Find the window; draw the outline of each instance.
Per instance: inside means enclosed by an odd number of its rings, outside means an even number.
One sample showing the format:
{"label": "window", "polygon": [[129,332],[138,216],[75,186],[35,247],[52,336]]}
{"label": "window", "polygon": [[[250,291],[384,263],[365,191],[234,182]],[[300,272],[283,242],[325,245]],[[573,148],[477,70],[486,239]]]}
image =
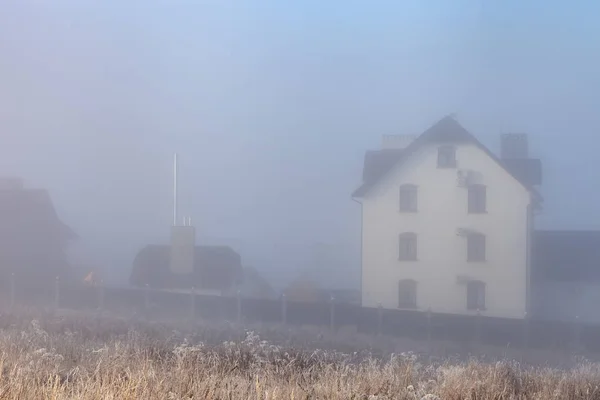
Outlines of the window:
{"label": "window", "polygon": [[438,148],[438,153],[437,164],[438,168],[456,168],[456,152],[454,147],[450,146],[442,146]]}
{"label": "window", "polygon": [[485,235],[478,233],[470,233],[467,237],[467,261],[472,262],[476,262],[485,261],[486,257],[486,239]]}
{"label": "window", "polygon": [[399,235],[399,260],[406,261],[416,261],[417,257],[417,237],[415,233],[403,233]]}
{"label": "window", "polygon": [[417,284],[416,281],[409,279],[405,280],[401,280],[398,285],[398,308],[416,308],[416,288]]}
{"label": "window", "polygon": [[485,310],[485,283],[480,281],[471,281],[467,283],[467,310]]}
{"label": "window", "polygon": [[400,187],[400,197],[399,195],[400,203],[400,212],[417,212],[417,186],[410,184],[405,184]]}
{"label": "window", "polygon": [[468,187],[468,213],[486,213],[486,187],[480,184],[476,184]]}

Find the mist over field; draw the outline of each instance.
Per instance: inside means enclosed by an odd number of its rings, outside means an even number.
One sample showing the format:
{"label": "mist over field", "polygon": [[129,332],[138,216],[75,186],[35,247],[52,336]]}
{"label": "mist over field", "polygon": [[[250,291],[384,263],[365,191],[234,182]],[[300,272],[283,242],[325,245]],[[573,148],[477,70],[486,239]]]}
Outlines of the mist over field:
{"label": "mist over field", "polygon": [[450,3],[396,2],[239,2],[235,1],[127,3],[114,1],[82,2],[64,0],[55,2],[7,1],[0,3],[0,174],[22,177],[29,186],[48,188],[61,219],[81,238],[71,250],[77,263],[106,271],[108,281],[121,282],[127,278],[133,257],[143,245],[168,241],[171,210],[171,154],[180,153],[181,165],[180,211],[194,218],[199,242],[231,245],[242,254],[244,264],[259,268],[278,288],[311,266],[315,245],[325,244],[333,248],[327,273],[310,272],[325,284],[357,288],[359,283],[360,210],[349,198],[360,179],[364,151],[378,146],[381,134],[419,133],[442,116],[453,113],[491,149],[497,149],[500,131],[528,132],[536,156],[544,160],[546,204],[538,225],[549,227],[598,228],[597,220],[588,217],[596,212],[598,169],[594,168],[600,85],[599,37],[593,17],[598,6],[588,2],[569,4],[507,1],[499,3],[459,1]]}

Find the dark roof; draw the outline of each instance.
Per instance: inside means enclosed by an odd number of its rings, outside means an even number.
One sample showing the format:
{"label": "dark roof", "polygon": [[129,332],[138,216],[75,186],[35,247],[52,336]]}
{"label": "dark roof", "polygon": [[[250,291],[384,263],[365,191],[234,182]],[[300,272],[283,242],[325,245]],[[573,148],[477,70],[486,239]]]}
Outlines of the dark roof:
{"label": "dark roof", "polygon": [[540,159],[514,159],[502,159],[501,162],[504,167],[512,174],[528,186],[541,185],[542,181],[542,164]]}
{"label": "dark roof", "polygon": [[[519,160],[512,160],[507,163],[501,160],[458,123],[454,118],[448,116],[443,118],[420,135],[404,149],[387,149],[376,151],[368,151],[365,156],[363,175],[363,184],[353,192],[352,197],[362,197],[397,164],[402,162],[412,153],[426,143],[438,142],[445,143],[471,143],[483,150],[486,154],[500,165],[519,182],[530,191],[538,179],[541,184],[541,162],[534,160],[523,162]],[[535,167],[533,172],[525,171],[531,164]],[[539,174],[534,170],[539,167]]]}
{"label": "dark roof", "polygon": [[276,292],[270,284],[259,271],[252,267],[245,267],[243,270],[243,280],[239,288],[238,288],[243,294],[255,297],[271,298],[276,297]]}
{"label": "dark roof", "polygon": [[73,239],[75,235],[72,230],[59,220],[47,190],[40,190],[24,189],[18,185],[6,185],[6,180],[3,180],[0,191],[0,275],[11,273],[18,274],[22,280],[28,284],[37,283],[47,283],[57,276],[69,279],[71,271],[65,251],[69,240]]}
{"label": "dark roof", "polygon": [[532,250],[532,281],[567,281],[596,282],[600,281],[600,231],[535,231],[533,235]]}
{"label": "dark roof", "polygon": [[154,287],[174,285],[211,289],[226,289],[243,278],[243,273],[240,255],[228,246],[195,246],[194,265],[194,272],[178,277],[170,272],[170,255],[171,247],[167,245],[147,245],[135,256],[130,282],[136,285],[149,284]]}
{"label": "dark roof", "polygon": [[66,225],[59,219],[51,199],[47,191],[40,189],[16,189],[10,188],[0,190],[0,221],[2,226],[9,229],[16,234],[19,232],[27,232],[27,234],[34,232],[46,234],[58,235],[65,240],[70,240],[75,238],[76,234]]}
{"label": "dark roof", "polygon": [[365,155],[363,173],[363,182],[369,182],[376,181],[393,167],[403,156],[403,150],[399,149],[383,149],[385,150],[373,151],[367,151]]}

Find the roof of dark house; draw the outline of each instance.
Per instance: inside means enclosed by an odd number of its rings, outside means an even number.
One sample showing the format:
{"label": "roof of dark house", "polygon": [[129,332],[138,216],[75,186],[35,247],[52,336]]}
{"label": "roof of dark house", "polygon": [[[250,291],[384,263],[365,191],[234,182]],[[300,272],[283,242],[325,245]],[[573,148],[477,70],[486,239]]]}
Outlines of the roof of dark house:
{"label": "roof of dark house", "polygon": [[64,224],[59,218],[56,212],[51,199],[47,191],[40,189],[4,189],[0,191],[0,219],[2,222],[0,226],[9,229],[14,233],[25,232],[32,233],[32,232],[48,234],[59,235],[61,239],[68,240],[76,238],[76,235],[71,228]]}
{"label": "roof of dark house", "polygon": [[448,116],[443,118],[420,135],[404,149],[385,149],[377,151],[368,151],[365,156],[363,172],[363,183],[351,196],[356,197],[362,197],[395,166],[403,161],[412,153],[425,144],[434,142],[449,143],[472,143],[481,149],[491,158],[499,164],[511,175],[524,186],[535,194],[539,198],[541,197],[531,186],[541,183],[541,160],[501,160],[458,123],[454,118]]}
{"label": "roof of dark house", "polygon": [[533,236],[532,247],[532,281],[567,281],[596,282],[600,281],[600,231],[536,231]]}
{"label": "roof of dark house", "polygon": [[0,274],[14,273],[27,284],[38,283],[47,283],[51,277],[69,278],[72,274],[65,251],[68,242],[76,237],[75,233],[60,220],[55,210],[47,190],[31,189],[25,189],[18,185],[7,185],[5,180],[0,189]]}
{"label": "roof of dark house", "polygon": [[274,298],[278,295],[271,285],[257,269],[252,267],[245,267],[243,270],[243,280],[237,289],[245,295],[255,297]]}
{"label": "roof of dark house", "polygon": [[140,250],[134,260],[130,283],[137,285],[149,284],[154,287],[167,287],[171,285],[200,288],[226,290],[243,278],[243,273],[240,255],[228,246],[195,246],[194,265],[194,272],[190,274],[173,274],[170,269],[170,255],[171,247],[167,245],[149,245]]}

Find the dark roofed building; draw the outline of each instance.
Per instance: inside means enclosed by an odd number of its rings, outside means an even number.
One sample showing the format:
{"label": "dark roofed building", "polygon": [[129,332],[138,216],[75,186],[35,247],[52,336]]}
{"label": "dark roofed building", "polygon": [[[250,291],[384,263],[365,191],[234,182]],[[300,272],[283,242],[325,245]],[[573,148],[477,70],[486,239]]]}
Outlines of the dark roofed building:
{"label": "dark roofed building", "polygon": [[246,297],[268,299],[277,299],[277,294],[271,285],[257,269],[253,267],[243,268],[243,278],[238,287],[231,289],[235,291],[239,291],[242,296]]}
{"label": "dark roofed building", "polygon": [[578,319],[582,323],[600,324],[600,316],[597,305],[600,300],[600,231],[536,231],[533,238],[532,249],[532,311],[535,318],[568,322],[574,322]]}
{"label": "dark roofed building", "polygon": [[536,282],[577,282],[596,283],[600,282],[600,231],[566,231],[536,231],[533,236],[532,249],[532,279]]}
{"label": "dark roofed building", "polygon": [[0,273],[5,277],[14,272],[21,280],[41,284],[54,281],[57,276],[70,277],[70,270],[66,254],[66,249],[69,242],[76,237],[73,231],[60,220],[56,212],[48,192],[40,189],[26,189],[17,179],[3,180],[0,184]]}
{"label": "dark roofed building", "polygon": [[174,274],[170,269],[170,253],[171,249],[169,245],[150,245],[143,248],[134,259],[132,272],[130,278],[130,283],[135,286],[143,286],[148,285],[154,288],[192,288],[225,291],[229,290],[243,279],[243,273],[240,255],[228,246],[195,246],[194,263],[194,271],[190,274]]}

